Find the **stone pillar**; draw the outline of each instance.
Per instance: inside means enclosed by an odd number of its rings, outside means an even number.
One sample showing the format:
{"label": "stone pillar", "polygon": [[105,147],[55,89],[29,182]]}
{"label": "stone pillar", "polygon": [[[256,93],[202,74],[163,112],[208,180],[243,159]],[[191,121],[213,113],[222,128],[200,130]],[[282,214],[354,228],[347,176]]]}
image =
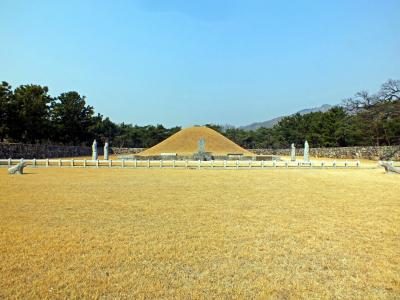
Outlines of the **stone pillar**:
{"label": "stone pillar", "polygon": [[92,160],[97,160],[98,158],[97,146],[97,142],[95,139],[92,145]]}
{"label": "stone pillar", "polygon": [[293,142],[291,145],[291,160],[292,162],[296,161],[296,154],[295,149],[296,151],[295,146]]}
{"label": "stone pillar", "polygon": [[109,145],[107,141],[104,146],[104,160],[108,160],[109,158]]}
{"label": "stone pillar", "polygon": [[303,157],[304,162],[309,162],[309,146],[307,141],[305,141],[304,146],[304,159]]}

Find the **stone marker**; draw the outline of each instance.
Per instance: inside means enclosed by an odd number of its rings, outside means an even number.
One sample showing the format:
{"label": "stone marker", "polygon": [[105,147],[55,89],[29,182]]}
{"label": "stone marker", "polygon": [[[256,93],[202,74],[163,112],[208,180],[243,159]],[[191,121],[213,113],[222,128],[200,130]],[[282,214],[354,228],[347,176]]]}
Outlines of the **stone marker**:
{"label": "stone marker", "polygon": [[212,158],[211,153],[205,151],[206,144],[205,140],[203,137],[199,139],[198,144],[198,152],[196,153],[194,153],[193,158],[196,160],[208,161],[213,159]]}
{"label": "stone marker", "polygon": [[92,145],[92,160],[97,160],[98,158],[97,146],[97,142],[95,139]]}
{"label": "stone marker", "polygon": [[204,153],[205,151],[205,140],[204,138],[200,138],[198,144],[198,152],[200,153]]}
{"label": "stone marker", "polygon": [[386,162],[380,162],[379,165],[385,168],[386,173],[389,174],[400,174],[400,168],[397,168],[391,165],[390,163]]}
{"label": "stone marker", "polygon": [[104,160],[108,160],[109,158],[109,145],[107,141],[104,146]]}
{"label": "stone marker", "polygon": [[296,161],[296,155],[295,151],[295,149],[296,151],[295,146],[293,142],[291,145],[291,160],[292,162]]}
{"label": "stone marker", "polygon": [[303,157],[304,162],[309,162],[309,146],[307,141],[305,141],[304,146],[304,159]]}
{"label": "stone marker", "polygon": [[8,171],[9,174],[23,174],[23,170],[26,165],[27,165],[26,162],[22,161],[15,166],[9,168]]}

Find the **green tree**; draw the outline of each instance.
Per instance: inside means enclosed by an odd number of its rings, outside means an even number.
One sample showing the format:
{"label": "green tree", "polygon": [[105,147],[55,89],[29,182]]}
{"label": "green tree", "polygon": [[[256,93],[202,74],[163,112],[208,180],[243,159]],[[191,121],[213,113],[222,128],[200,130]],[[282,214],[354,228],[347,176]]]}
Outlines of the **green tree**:
{"label": "green tree", "polygon": [[115,137],[119,134],[119,130],[117,125],[114,123],[107,117],[104,120],[102,115],[98,114],[97,116],[93,118],[94,122],[92,126],[90,127],[89,131],[92,138],[94,138],[102,144],[106,142],[113,143],[114,137]]}
{"label": "green tree", "polygon": [[51,118],[54,129],[53,140],[70,145],[78,145],[82,143],[90,144],[91,135],[89,131],[90,127],[94,125],[96,120],[93,117],[94,111],[92,106],[86,105],[85,97],[74,91],[63,93],[55,99],[52,104]]}
{"label": "green tree", "polygon": [[48,88],[37,85],[21,85],[15,89],[10,106],[11,112],[8,117],[9,125],[9,135],[14,141],[18,141],[34,143],[38,143],[49,139],[50,129],[50,121],[49,117],[50,113],[50,104],[52,99],[48,94]]}
{"label": "green tree", "polygon": [[13,96],[12,88],[7,82],[3,81],[0,86],[0,142],[3,142],[4,140],[7,136],[9,132],[9,117],[10,113],[12,113],[11,109],[11,105]]}

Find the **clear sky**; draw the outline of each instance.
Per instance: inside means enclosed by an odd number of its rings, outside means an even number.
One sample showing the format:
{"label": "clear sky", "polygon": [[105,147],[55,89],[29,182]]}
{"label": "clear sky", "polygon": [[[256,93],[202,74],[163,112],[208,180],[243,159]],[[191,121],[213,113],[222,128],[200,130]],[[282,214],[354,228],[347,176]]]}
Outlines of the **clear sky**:
{"label": "clear sky", "polygon": [[264,120],[326,103],[335,104],[364,88],[374,93],[387,78],[400,79],[400,0],[271,1],[179,0],[104,1],[98,0],[39,1],[0,0],[0,79],[15,85],[34,83],[48,86],[53,96],[65,91],[75,90],[86,96],[89,104],[94,106],[97,112],[109,117],[114,121],[143,125],[160,123],[167,126],[211,123],[241,125]]}

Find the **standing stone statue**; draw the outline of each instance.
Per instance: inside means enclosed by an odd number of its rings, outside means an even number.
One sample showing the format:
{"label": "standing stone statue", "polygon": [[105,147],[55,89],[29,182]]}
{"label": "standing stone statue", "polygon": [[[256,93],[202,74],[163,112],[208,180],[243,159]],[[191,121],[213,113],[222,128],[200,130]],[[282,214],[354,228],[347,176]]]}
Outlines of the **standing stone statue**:
{"label": "standing stone statue", "polygon": [[304,146],[304,162],[309,162],[309,146],[307,141],[305,141]]}
{"label": "standing stone statue", "polygon": [[205,153],[205,140],[204,138],[200,138],[198,144],[198,152],[201,153]]}
{"label": "standing stone statue", "polygon": [[95,139],[92,145],[92,160],[97,160],[98,158],[97,143],[97,142]]}
{"label": "standing stone statue", "polygon": [[291,146],[291,159],[292,163],[294,161],[296,161],[296,152],[295,154],[296,149],[294,143],[292,143]]}
{"label": "standing stone statue", "polygon": [[109,145],[107,141],[104,146],[104,160],[108,160],[109,158]]}

